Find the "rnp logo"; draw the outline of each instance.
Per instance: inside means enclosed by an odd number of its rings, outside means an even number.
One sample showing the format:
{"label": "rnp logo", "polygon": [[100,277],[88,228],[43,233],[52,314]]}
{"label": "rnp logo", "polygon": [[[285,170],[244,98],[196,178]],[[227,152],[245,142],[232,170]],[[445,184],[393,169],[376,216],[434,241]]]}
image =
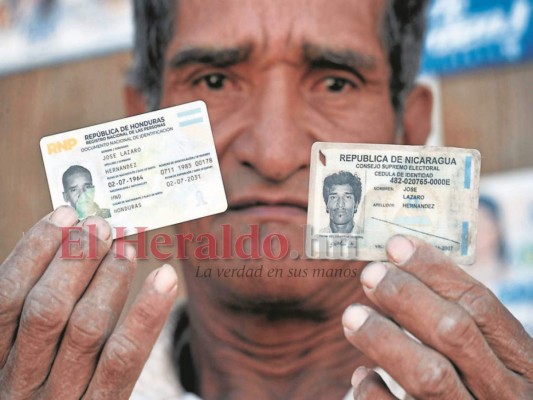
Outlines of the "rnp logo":
{"label": "rnp logo", "polygon": [[60,142],[56,142],[47,144],[47,146],[48,154],[52,154],[57,153],[64,151],[69,151],[73,149],[76,145],[78,141],[74,138],[69,138],[71,139],[67,139]]}

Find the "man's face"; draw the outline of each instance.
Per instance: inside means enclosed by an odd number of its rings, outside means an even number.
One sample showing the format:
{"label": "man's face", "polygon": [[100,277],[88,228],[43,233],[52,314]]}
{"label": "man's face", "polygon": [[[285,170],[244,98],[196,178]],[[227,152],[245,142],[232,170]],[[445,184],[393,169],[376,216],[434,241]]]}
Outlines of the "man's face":
{"label": "man's face", "polygon": [[336,225],[345,225],[352,221],[357,208],[357,206],[353,189],[349,184],[344,184],[342,185],[333,185],[330,190],[327,203],[327,208],[331,221]]}
{"label": "man's face", "polygon": [[84,172],[80,172],[71,175],[67,177],[66,181],[67,185],[64,189],[64,200],[69,203],[72,207],[76,208],[78,201],[82,201],[87,202],[93,201],[94,197],[94,186],[90,175]]}
{"label": "man's face", "polygon": [[[394,111],[391,105],[389,89],[389,66],[380,38],[385,0],[246,0],[229,2],[188,0],[179,2],[174,34],[165,57],[167,62],[161,108],[201,99],[207,104],[229,205],[228,212],[179,225],[178,230],[198,235],[210,231],[221,241],[223,224],[231,225],[234,239],[237,235],[250,232],[250,224],[259,224],[261,237],[273,232],[285,234],[291,249],[302,257],[308,198],[308,186],[311,145],[316,141],[390,143],[395,139]],[[259,279],[204,279],[205,285],[214,285],[210,290],[227,291],[252,298],[260,296],[278,298],[287,294],[301,298],[308,296],[325,283],[318,280],[294,279],[288,290],[285,279],[263,277]],[[288,258],[277,262],[260,260],[256,262],[230,260],[225,264],[287,268],[294,265],[306,268],[329,265],[323,261],[301,263]],[[223,261],[209,261],[204,266],[222,265]],[[186,274],[193,274],[193,267],[185,267]],[[187,252],[190,257],[195,247],[191,245]],[[197,260],[192,260],[191,265],[203,265]],[[339,268],[340,262],[330,263]]]}

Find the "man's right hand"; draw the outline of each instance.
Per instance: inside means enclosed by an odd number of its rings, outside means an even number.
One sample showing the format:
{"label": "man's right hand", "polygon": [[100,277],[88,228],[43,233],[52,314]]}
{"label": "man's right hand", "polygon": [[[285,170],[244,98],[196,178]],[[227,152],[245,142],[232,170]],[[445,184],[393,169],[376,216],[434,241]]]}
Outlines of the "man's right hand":
{"label": "man's right hand", "polygon": [[[159,334],[177,295],[177,278],[171,266],[163,266],[149,275],[135,302],[121,324],[116,325],[127,297],[136,268],[135,249],[129,245],[121,246],[112,243],[110,226],[101,218],[91,217],[78,224],[76,211],[69,207],[60,207],[35,225],[21,240],[0,267],[0,399],[127,399]],[[80,243],[70,243],[70,255],[84,254],[80,259],[62,257],[62,227],[81,226]],[[96,258],[88,258],[90,242],[97,246]],[[89,225],[95,225],[98,238],[90,238]],[[117,249],[124,248],[124,256],[117,256]]]}

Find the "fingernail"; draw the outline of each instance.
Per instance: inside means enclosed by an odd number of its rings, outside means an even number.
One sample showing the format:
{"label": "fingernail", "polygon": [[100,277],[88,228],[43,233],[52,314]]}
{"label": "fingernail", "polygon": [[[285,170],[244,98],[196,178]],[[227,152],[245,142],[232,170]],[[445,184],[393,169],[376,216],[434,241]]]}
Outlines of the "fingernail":
{"label": "fingernail", "polygon": [[136,251],[134,247],[132,245],[125,243],[120,239],[113,243],[113,251],[114,253],[117,258],[125,258],[130,261],[134,261],[136,256]]}
{"label": "fingernail", "polygon": [[66,206],[61,206],[54,211],[48,219],[57,226],[64,227],[73,226],[78,220],[77,214],[73,208]]}
{"label": "fingernail", "polygon": [[351,379],[351,383],[354,388],[358,387],[362,380],[367,376],[369,371],[366,367],[362,366],[359,366],[354,372]]}
{"label": "fingernail", "polygon": [[124,251],[125,254],[124,254],[126,258],[130,261],[134,261],[136,256],[136,251],[134,247],[130,245],[126,244]]}
{"label": "fingernail", "polygon": [[387,273],[388,269],[383,263],[372,263],[365,267],[361,276],[361,280],[364,286],[370,289],[374,289],[381,281]]}
{"label": "fingernail", "polygon": [[344,313],[342,318],[342,322],[345,329],[352,332],[356,332],[365,322],[368,319],[369,315],[368,311],[362,306],[358,305],[353,305],[348,307]]}
{"label": "fingernail", "polygon": [[156,291],[163,294],[171,292],[177,285],[177,276],[173,268],[169,265],[165,264],[157,270],[155,274],[153,283]]}
{"label": "fingernail", "polygon": [[[88,228],[89,233],[98,235],[97,236],[100,240],[105,241],[109,239],[111,235],[111,228],[107,222],[103,219],[98,217],[89,217],[84,221],[83,226]],[[91,227],[91,225],[94,226],[95,227]]]}
{"label": "fingernail", "polygon": [[388,242],[386,248],[388,254],[394,263],[398,264],[402,264],[406,262],[411,257],[415,250],[415,248],[411,241],[403,236],[398,235],[391,238]]}

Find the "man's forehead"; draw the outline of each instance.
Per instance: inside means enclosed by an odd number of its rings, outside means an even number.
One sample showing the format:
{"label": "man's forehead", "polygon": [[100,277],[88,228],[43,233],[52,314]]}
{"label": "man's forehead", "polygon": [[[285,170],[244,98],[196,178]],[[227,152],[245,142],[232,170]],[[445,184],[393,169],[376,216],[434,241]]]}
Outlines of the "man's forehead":
{"label": "man's forehead", "polygon": [[379,58],[381,51],[381,27],[386,0],[249,0],[229,1],[207,0],[178,0],[178,6],[174,37],[169,47],[169,53],[192,47],[224,47],[249,46],[254,50],[261,51],[261,55],[264,59],[269,53],[280,54],[284,51],[296,49],[300,50],[304,44],[309,43],[330,48],[343,49],[351,48],[369,56]]}
{"label": "man's forehead", "polygon": [[348,184],[344,184],[340,185],[332,185],[330,192],[330,194],[333,193],[344,193],[353,194],[354,192],[353,188]]}
{"label": "man's forehead", "polygon": [[83,182],[91,182],[91,178],[89,174],[86,172],[79,171],[81,172],[76,172],[68,176],[67,177],[66,179],[69,184],[79,183],[80,181]]}

